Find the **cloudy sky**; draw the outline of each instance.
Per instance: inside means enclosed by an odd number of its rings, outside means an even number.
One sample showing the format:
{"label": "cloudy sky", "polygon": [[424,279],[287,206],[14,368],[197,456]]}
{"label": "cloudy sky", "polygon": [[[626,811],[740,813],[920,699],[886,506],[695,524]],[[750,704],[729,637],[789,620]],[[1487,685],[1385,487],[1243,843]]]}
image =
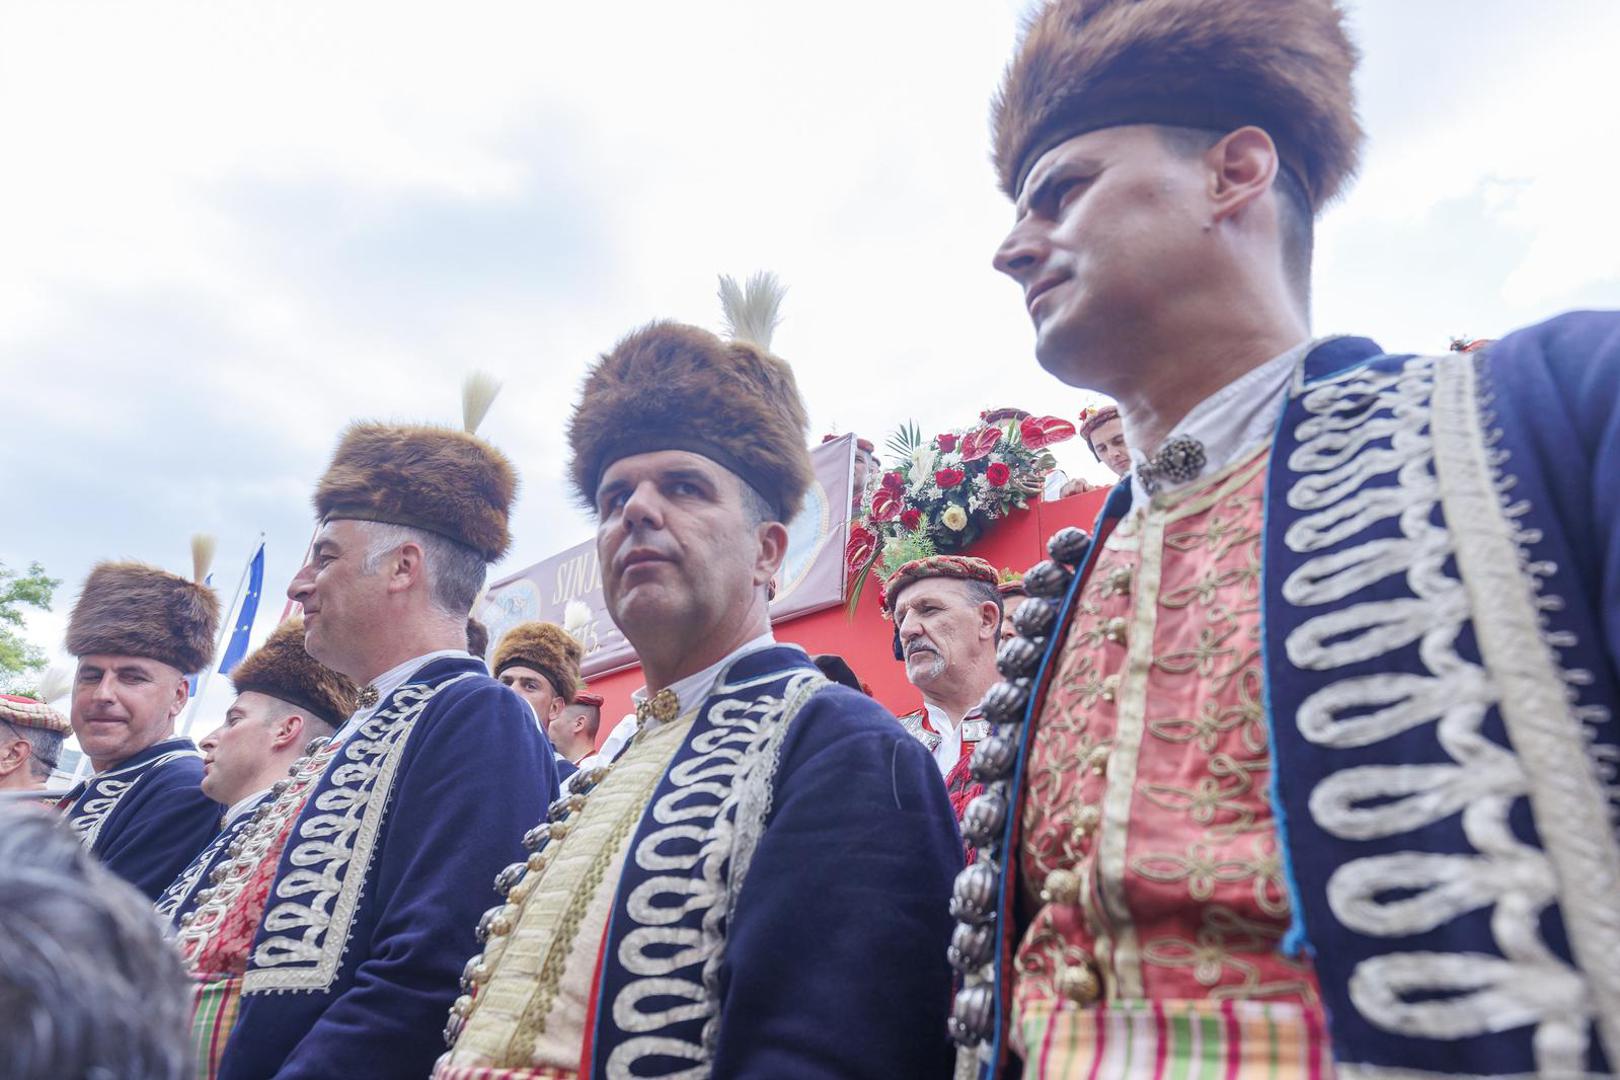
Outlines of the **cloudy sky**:
{"label": "cloudy sky", "polygon": [[[987,163],[986,103],[1011,48],[1024,0],[972,0],[944,6],[874,0],[554,3],[106,3],[7,4],[0,37],[0,379],[8,404],[0,474],[7,510],[0,559],[13,568],[37,559],[65,582],[56,611],[30,620],[32,639],[59,654],[66,609],[96,558],[135,557],[184,571],[191,532],[216,533],[227,592],[262,531],[270,542],[267,593],[277,594],[294,571],[312,529],[307,497],[342,424],[355,417],[456,420],[461,376],[485,368],[507,384],[482,432],[517,460],[524,476],[510,570],[585,538],[590,528],[563,493],[563,420],[586,364],[632,326],[658,316],[716,325],[715,274],[773,268],[791,287],[775,347],[794,364],[816,428],[883,436],[908,417],[931,429],[962,425],[990,404],[1072,415],[1086,396],[1039,371],[1017,290],[988,265],[1010,216]],[[1441,350],[1452,333],[1491,336],[1573,306],[1613,306],[1620,293],[1620,149],[1619,5],[1603,0],[1363,0],[1350,10],[1366,58],[1357,81],[1369,146],[1360,183],[1320,223],[1314,328],[1368,334],[1397,350]],[[1072,446],[1064,464],[1096,469]]]}

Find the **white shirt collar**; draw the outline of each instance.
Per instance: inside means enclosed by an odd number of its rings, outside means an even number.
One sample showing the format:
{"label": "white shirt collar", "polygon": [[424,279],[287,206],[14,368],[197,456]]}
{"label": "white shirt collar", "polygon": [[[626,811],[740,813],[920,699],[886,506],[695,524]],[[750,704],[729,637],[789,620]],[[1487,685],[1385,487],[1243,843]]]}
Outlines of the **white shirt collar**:
{"label": "white shirt collar", "polygon": [[270,788],[253,793],[233,804],[226,810],[221,827],[228,827],[244,814],[252,810],[266,797],[270,794]]}
{"label": "white shirt collar", "polygon": [[[702,703],[723,671],[737,659],[776,645],[774,634],[768,631],[741,646],[714,664],[694,674],[679,680],[667,688],[675,693],[678,703],[677,716],[682,716]],[[648,699],[649,693],[644,686],[631,694],[632,702],[639,704]]]}
{"label": "white shirt collar", "polygon": [[377,709],[398,689],[411,679],[420,669],[437,660],[447,658],[476,659],[464,649],[446,649],[432,652],[410,659],[375,678],[369,685],[377,690],[377,701],[371,706],[362,708],[353,714],[336,734],[335,740],[342,740],[372,716]]}
{"label": "white shirt collar", "polygon": [[[1272,436],[1279,411],[1287,394],[1293,370],[1319,340],[1302,342],[1240,376],[1194,406],[1166,436],[1164,442],[1183,434],[1202,443],[1207,460],[1200,476],[1209,476],[1223,469]],[[1139,479],[1141,466],[1148,461],[1148,455],[1134,445],[1127,425],[1124,432],[1132,466],[1132,504],[1139,507],[1146,505],[1151,497]],[[1167,480],[1160,483],[1160,490],[1171,490],[1182,485]]]}

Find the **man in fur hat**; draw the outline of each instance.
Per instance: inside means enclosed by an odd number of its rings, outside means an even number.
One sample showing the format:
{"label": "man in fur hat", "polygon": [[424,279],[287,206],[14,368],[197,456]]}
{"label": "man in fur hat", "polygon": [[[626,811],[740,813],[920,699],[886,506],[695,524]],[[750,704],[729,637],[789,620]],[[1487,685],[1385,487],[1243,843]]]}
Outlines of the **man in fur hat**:
{"label": "man in fur hat", "polygon": [[201,791],[202,763],[192,740],[174,735],[175,722],[190,697],[187,676],[211,662],[220,615],[218,599],[205,583],[208,544],[197,543],[194,581],[138,562],[103,562],[93,568],[69,617],[67,647],[78,659],[71,700],[70,724],[95,773],[70,791],[59,804],[82,841],[103,863],[154,899],[210,840],[219,826],[218,807]]}
{"label": "man in fur hat", "polygon": [[[546,732],[555,753],[559,782],[566,780],[576,769],[568,753],[576,748],[577,740],[570,740],[567,749],[559,743],[554,726],[565,708],[573,701],[579,686],[579,668],[582,652],[579,642],[560,625],[544,621],[530,621],[515,626],[504,635],[496,647],[491,666],[492,674],[526,701],[534,711],[539,727]],[[579,756],[590,751],[588,745]]]}
{"label": "man in fur hat", "polygon": [[1072,385],[1101,390],[1118,400],[1135,467],[1105,505],[1093,539],[1070,529],[1024,580],[1029,594],[984,708],[999,730],[974,755],[987,792],[967,808],[963,830],[985,854],[961,880],[953,961],[965,975],[952,1029],[984,1072],[1099,1076],[1212,1070],[1231,1076],[1607,1076],[1620,1065],[1620,841],[1613,822],[1620,642],[1620,506],[1612,473],[1620,436],[1620,318],[1599,312],[1564,316],[1464,355],[1389,356],[1365,338],[1311,339],[1308,320],[1312,218],[1353,173],[1361,141],[1350,94],[1355,54],[1333,0],[1054,0],[1035,14],[995,105],[995,160],[1016,217],[995,264],[1022,285],[1041,365]]}
{"label": "man in fur hat", "polygon": [[[648,685],[634,695],[641,721],[634,740],[529,833],[530,856],[501,880],[506,902],[488,913],[447,1033],[454,1045],[434,1074],[445,1080],[593,1076],[923,1077],[949,1069],[943,1022],[950,972],[930,951],[948,935],[941,911],[961,853],[936,767],[872,699],[826,680],[802,650],[774,643],[767,613],[767,585],[786,553],[786,528],[811,481],[803,408],[789,367],[768,352],[758,328],[730,342],[692,326],[656,322],[627,336],[591,370],[569,426],[572,484],[598,516],[598,546],[608,610],[640,656]],[[769,329],[770,316],[732,325]]]}
{"label": "man in fur hat", "polygon": [[295,771],[214,876],[219,878],[177,937],[192,970],[208,989],[197,1010],[217,1014],[210,1056],[223,1041],[219,1077],[425,1076],[439,1050],[438,1033],[485,898],[467,883],[488,877],[524,854],[519,839],[557,793],[551,750],[526,704],[488,675],[484,663],[466,652],[466,613],[482,590],[487,566],[509,547],[507,521],[517,476],[503,455],[471,433],[483,409],[468,408],[467,430],[361,423],[346,431],[313,499],[320,526],[309,558],[288,589],[303,608],[308,655],[361,686],[358,709],[331,740]]}
{"label": "man in fur hat", "polygon": [[179,927],[213,883],[208,879],[260,808],[271,799],[273,785],[289,776],[313,739],[327,739],[354,710],[357,689],[349,679],[320,665],[305,651],[303,619],[295,617],[278,627],[255,652],[243,659],[229,675],[237,693],[221,725],[200,741],[204,770],[201,788],[222,810],[220,832],[168,887],[157,903],[157,912]]}
{"label": "man in fur hat", "polygon": [[1003,612],[998,572],[983,559],[956,555],[935,555],[903,563],[883,581],[883,605],[894,621],[897,658],[904,661],[907,679],[923,695],[924,707],[899,718],[902,726],[929,750],[946,781],[957,816],[979,789],[968,770],[968,761],[977,743],[989,733],[979,705],[985,693],[997,680],[995,661]]}
{"label": "man in fur hat", "polygon": [[57,765],[63,740],[70,729],[69,721],[46,703],[28,697],[0,694],[0,792],[39,791],[43,789]]}

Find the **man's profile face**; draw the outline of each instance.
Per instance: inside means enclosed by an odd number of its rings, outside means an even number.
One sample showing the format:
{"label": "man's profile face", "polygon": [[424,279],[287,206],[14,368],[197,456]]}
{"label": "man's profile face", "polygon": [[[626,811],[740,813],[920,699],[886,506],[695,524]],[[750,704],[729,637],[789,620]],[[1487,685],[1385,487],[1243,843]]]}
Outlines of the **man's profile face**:
{"label": "man's profile face", "polygon": [[1019,635],[1013,623],[1013,616],[1017,610],[1028,597],[1022,594],[1015,593],[1003,595],[1003,616],[998,636],[998,644]]}
{"label": "man's profile face", "polygon": [[239,695],[227,712],[224,722],[198,743],[204,757],[204,776],[201,786],[204,794],[227,807],[254,793],[260,774],[274,753],[274,737],[273,724],[282,710],[278,702],[263,693],[248,691]]}
{"label": "man's profile face", "polygon": [[98,771],[110,768],[171,735],[174,721],[187,702],[188,692],[183,673],[168,664],[148,658],[105,654],[93,654],[79,657],[72,697],[70,724],[79,743]]}
{"label": "man's profile face", "polygon": [[547,677],[535,669],[523,665],[513,664],[502,669],[498,681],[514,690],[531,705],[542,725],[546,725],[557,716],[563,704],[563,699],[558,695]]}
{"label": "man's profile face", "polygon": [[765,584],[778,567],[760,567],[759,529],[743,508],[740,479],[708,458],[686,451],[670,450],[623,457],[604,472],[597,493],[597,545],[605,598],[615,623],[631,641],[721,624],[746,612],[755,590]]}
{"label": "man's profile face", "polygon": [[1200,263],[1189,256],[1204,235],[1207,216],[1202,160],[1176,155],[1150,125],[1107,128],[1077,136],[1044,153],[1031,168],[1015,208],[1015,224],[994,257],[995,267],[1019,283],[1036,333],[1036,352],[1042,366],[1070,384],[1112,386],[1126,373],[1088,368],[1093,354],[1125,350],[1136,335],[1151,326],[1156,311],[1195,282]]}
{"label": "man's profile face", "polygon": [[994,619],[986,616],[983,604],[974,601],[965,582],[955,578],[933,577],[912,582],[903,588],[892,611],[900,637],[908,681],[925,692],[948,690],[980,651],[994,651],[997,644]]}
{"label": "man's profile face", "polygon": [[363,572],[369,542],[362,523],[344,518],[324,523],[317,534],[308,562],[300,569],[287,590],[290,598],[303,604],[306,652],[324,665],[352,677],[364,679],[369,674],[359,670],[356,657],[364,654],[351,643],[368,640],[386,627],[387,559],[374,574]]}
{"label": "man's profile face", "polygon": [[1115,417],[1099,425],[1090,433],[1089,440],[1094,454],[1113,471],[1116,477],[1124,477],[1131,469],[1131,462],[1125,441],[1122,419]]}

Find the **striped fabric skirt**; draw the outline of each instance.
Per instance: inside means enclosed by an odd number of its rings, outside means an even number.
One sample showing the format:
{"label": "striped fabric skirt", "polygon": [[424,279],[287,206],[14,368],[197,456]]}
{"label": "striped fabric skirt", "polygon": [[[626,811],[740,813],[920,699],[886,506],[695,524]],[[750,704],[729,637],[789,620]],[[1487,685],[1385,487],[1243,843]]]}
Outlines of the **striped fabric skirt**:
{"label": "striped fabric skirt", "polygon": [[193,994],[192,1049],[198,1080],[216,1080],[224,1048],[237,1019],[241,994],[242,976],[197,978]]}
{"label": "striped fabric skirt", "polygon": [[1026,1008],[1020,1020],[1026,1059],[1025,1077],[1035,1080],[1331,1080],[1335,1071],[1320,1009],[1284,1002],[1195,1000],[1191,1001],[1119,1001],[1083,1009],[1072,1006],[1049,1009],[1044,1002]]}

